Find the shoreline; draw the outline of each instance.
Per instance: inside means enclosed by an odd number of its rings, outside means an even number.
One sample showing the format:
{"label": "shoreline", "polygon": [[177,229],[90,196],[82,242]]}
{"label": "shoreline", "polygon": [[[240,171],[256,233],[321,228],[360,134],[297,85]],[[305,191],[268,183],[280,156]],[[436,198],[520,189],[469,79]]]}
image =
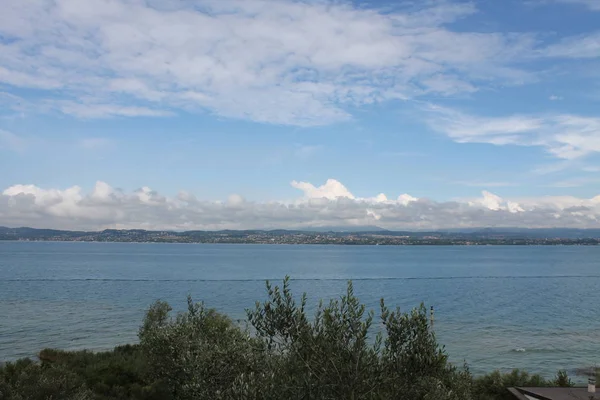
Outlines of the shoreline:
{"label": "shoreline", "polygon": [[570,240],[572,239],[540,240],[523,239],[511,240],[500,240],[480,242],[474,241],[465,242],[461,241],[448,242],[446,241],[415,241],[407,243],[387,243],[345,242],[341,243],[337,242],[295,242],[291,243],[279,242],[228,241],[150,241],[98,240],[61,240],[51,239],[47,240],[41,239],[34,240],[24,239],[0,239],[0,243],[4,242],[11,243],[117,243],[140,244],[171,244],[194,245],[254,245],[277,246],[360,246],[371,247],[382,246],[386,247],[431,246],[449,247],[453,246],[466,247],[477,246],[475,247],[494,246],[528,247],[543,246],[575,246],[592,247],[600,245],[600,239]]}

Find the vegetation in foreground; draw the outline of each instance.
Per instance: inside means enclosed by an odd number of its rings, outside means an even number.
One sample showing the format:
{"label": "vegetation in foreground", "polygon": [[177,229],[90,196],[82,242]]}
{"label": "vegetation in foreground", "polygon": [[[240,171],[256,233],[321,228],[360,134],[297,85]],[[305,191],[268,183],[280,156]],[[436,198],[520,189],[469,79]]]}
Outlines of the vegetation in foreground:
{"label": "vegetation in foreground", "polygon": [[[321,304],[315,316],[310,319],[305,311],[306,296],[296,302],[285,279],[281,288],[267,283],[268,300],[247,311],[250,329],[242,329],[225,316],[188,299],[188,311],[173,317],[168,303],[158,301],[148,310],[139,332],[140,344],[116,347],[113,351],[96,353],[85,351],[70,352],[47,349],[39,353],[39,362],[23,359],[0,367],[0,399],[21,400],[61,399],[74,400],[140,399],[317,399],[482,400],[512,399],[505,388],[513,386],[570,386],[571,382],[564,371],[551,381],[516,370],[505,375],[497,371],[477,378],[472,377],[467,368],[451,365],[443,348],[437,343],[423,306],[408,313],[388,308],[382,299],[378,318],[355,298],[351,282],[344,296],[325,305]],[[382,332],[373,339],[369,337],[376,323]]]}

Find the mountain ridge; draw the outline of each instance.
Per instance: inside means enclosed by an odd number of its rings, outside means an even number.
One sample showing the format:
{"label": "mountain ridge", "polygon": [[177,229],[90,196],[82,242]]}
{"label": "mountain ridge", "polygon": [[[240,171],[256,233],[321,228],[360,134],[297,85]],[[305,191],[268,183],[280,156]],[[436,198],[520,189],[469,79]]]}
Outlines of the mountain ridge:
{"label": "mountain ridge", "polygon": [[126,230],[114,229],[107,229],[99,231],[66,230],[42,228],[21,227],[13,228],[0,225],[0,239],[11,237],[23,239],[42,239],[55,236],[68,237],[110,235],[116,236],[155,235],[193,236],[214,235],[230,235],[234,236],[258,234],[277,235],[311,234],[374,235],[422,237],[429,236],[486,238],[501,237],[505,238],[570,239],[600,238],[600,229],[560,228],[459,228],[421,231],[399,230],[390,230],[374,226],[338,227],[313,227],[297,229],[255,229],[233,230],[193,230],[185,231],[130,229]]}

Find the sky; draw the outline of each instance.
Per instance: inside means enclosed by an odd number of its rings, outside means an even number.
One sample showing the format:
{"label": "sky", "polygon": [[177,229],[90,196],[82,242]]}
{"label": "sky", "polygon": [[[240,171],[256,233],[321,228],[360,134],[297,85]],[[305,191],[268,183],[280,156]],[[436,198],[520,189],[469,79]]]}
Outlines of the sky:
{"label": "sky", "polygon": [[110,228],[174,229],[259,229],[373,225],[391,229],[419,230],[470,227],[600,227],[600,0],[355,0],[2,0],[0,19],[0,225],[95,230]]}

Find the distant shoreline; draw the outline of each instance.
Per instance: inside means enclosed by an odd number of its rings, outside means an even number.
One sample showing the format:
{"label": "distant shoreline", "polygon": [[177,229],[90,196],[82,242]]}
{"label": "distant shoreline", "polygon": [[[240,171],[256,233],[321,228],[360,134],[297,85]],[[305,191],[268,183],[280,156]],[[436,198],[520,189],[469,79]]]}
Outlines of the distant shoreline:
{"label": "distant shoreline", "polygon": [[549,229],[489,228],[469,230],[417,232],[413,231],[390,231],[370,226],[370,230],[344,231],[321,231],[283,230],[231,230],[209,231],[168,231],[122,230],[109,229],[101,231],[68,231],[48,229],[22,228],[8,228],[0,226],[0,241],[57,242],[100,242],[123,243],[169,243],[202,244],[233,244],[342,245],[425,246],[435,245],[439,246],[528,245],[600,245],[600,229],[565,229],[561,228]]}
{"label": "distant shoreline", "polygon": [[559,240],[523,240],[523,242],[512,240],[503,240],[479,242],[474,241],[467,243],[459,241],[454,241],[450,242],[444,241],[436,242],[436,241],[401,243],[371,243],[351,242],[347,243],[301,242],[290,243],[280,242],[270,242],[234,241],[216,241],[212,242],[208,241],[146,241],[94,240],[50,240],[39,239],[35,240],[19,239],[0,239],[0,242],[27,243],[106,243],[151,244],[176,244],[193,245],[202,244],[225,245],[254,245],[277,246],[358,246],[373,247],[377,246],[394,247],[442,246],[447,247],[454,246],[465,247],[474,246],[478,247],[491,246],[516,246],[520,247],[533,246],[596,246],[600,245],[600,240],[593,240],[592,242],[584,241],[557,239]]}

